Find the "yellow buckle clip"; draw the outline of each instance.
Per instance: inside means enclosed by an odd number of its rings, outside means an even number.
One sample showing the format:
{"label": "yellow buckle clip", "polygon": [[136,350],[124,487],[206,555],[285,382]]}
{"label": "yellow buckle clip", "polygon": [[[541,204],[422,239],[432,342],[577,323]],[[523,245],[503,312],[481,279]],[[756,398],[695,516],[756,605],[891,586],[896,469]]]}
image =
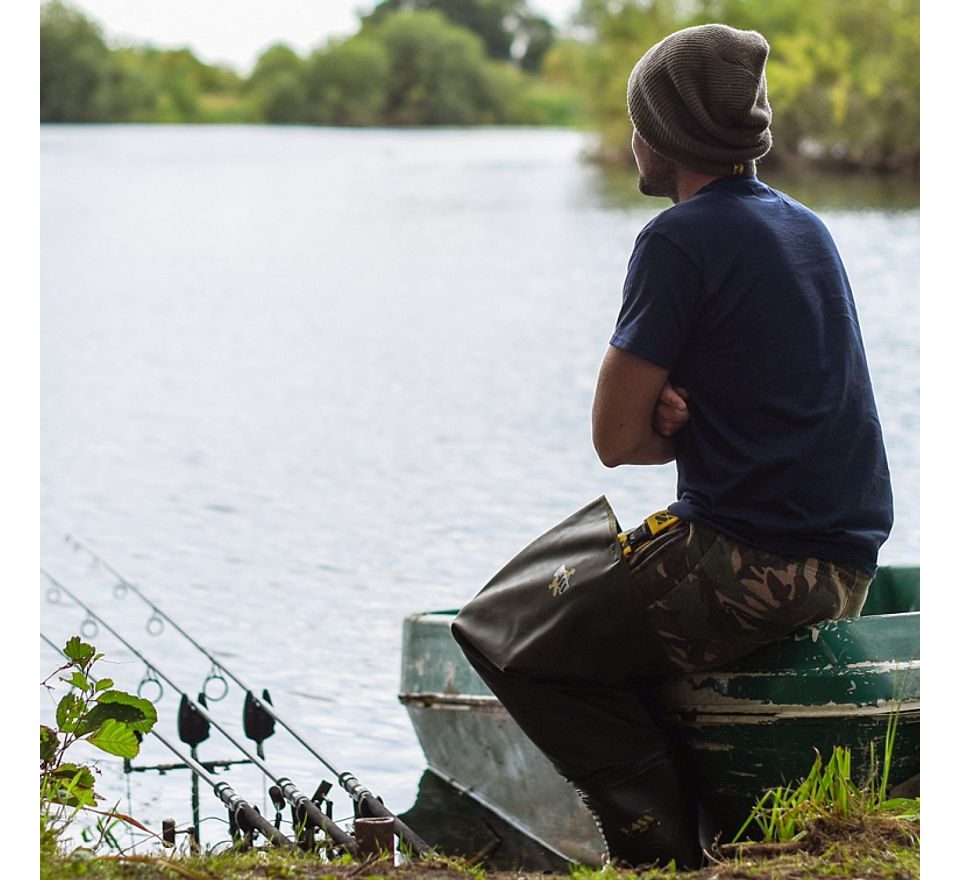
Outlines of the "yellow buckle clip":
{"label": "yellow buckle clip", "polygon": [[680,521],[678,517],[664,510],[653,513],[644,520],[651,537],[655,536],[662,531],[669,528]]}

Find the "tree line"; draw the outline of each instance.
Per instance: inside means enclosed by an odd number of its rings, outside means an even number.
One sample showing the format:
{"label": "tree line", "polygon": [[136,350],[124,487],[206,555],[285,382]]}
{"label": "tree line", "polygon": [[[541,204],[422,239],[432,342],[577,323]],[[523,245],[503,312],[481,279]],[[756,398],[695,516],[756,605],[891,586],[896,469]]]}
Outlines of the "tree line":
{"label": "tree line", "polygon": [[767,65],[768,94],[773,110],[774,151],[763,161],[768,164],[800,159],[840,168],[919,172],[920,138],[920,0],[624,0],[582,0],[578,19],[587,36],[576,47],[560,46],[551,51],[571,53],[566,75],[579,81],[589,98],[583,105],[588,125],[599,132],[603,149],[609,156],[624,157],[632,128],[624,115],[624,85],[641,51],[680,27],[712,22],[761,31],[772,47]]}
{"label": "tree line", "polygon": [[536,75],[553,40],[553,25],[527,8],[526,0],[384,0],[362,20],[358,33],[346,39],[330,40],[304,57],[284,43],[265,48],[248,78],[226,68],[201,62],[189,49],[161,50],[147,46],[109,47],[100,27],[76,9],[56,0],[40,7],[40,119],[45,122],[223,122],[334,125],[391,125],[574,124],[580,98],[569,85],[549,86]]}
{"label": "tree line", "polygon": [[201,61],[188,49],[163,50],[148,46],[110,46],[98,24],[59,0],[43,4],[40,14],[40,119],[46,122],[221,122],[369,126],[529,124],[586,127],[598,132],[598,157],[629,162],[630,125],[626,112],[625,85],[632,66],[647,47],[679,27],[713,21],[761,31],[771,44],[768,75],[775,145],[767,163],[801,160],[842,167],[916,171],[919,166],[919,0],[582,0],[571,36],[560,38],[549,21],[531,10],[525,0],[384,0],[360,20],[356,35],[326,42],[304,56],[283,43],[265,48],[248,77]]}

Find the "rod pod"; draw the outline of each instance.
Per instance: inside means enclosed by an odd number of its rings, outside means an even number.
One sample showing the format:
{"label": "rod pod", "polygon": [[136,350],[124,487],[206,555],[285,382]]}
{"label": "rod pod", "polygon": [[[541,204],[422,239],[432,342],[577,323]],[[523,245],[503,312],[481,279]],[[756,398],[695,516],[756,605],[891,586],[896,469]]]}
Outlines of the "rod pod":
{"label": "rod pod", "polygon": [[361,816],[392,818],[396,835],[409,846],[415,855],[425,855],[432,847],[391,811],[351,773],[341,771],[314,749],[298,731],[278,714],[270,702],[257,698],[251,689],[234,673],[225,666],[169,616],[155,605],[140,588],[128,580],[93,550],[73,535],[68,534],[64,537],[70,546],[85,553],[117,579],[116,587],[131,591],[150,607],[153,614],[151,620],[163,618],[183,637],[247,694],[254,708],[268,716],[285,729],[309,752],[333,774],[339,784],[355,801],[357,814]]}
{"label": "rod pod", "polygon": [[99,615],[64,585],[43,569],[41,573],[58,589],[62,591],[84,610],[145,664],[149,666],[166,684],[186,698],[191,709],[205,719],[270,779],[278,785],[282,794],[292,806],[299,809],[337,845],[345,849],[352,855],[357,855],[357,845],[353,838],[320,811],[311,799],[298,790],[292,781],[285,777],[277,777],[261,759],[248,751],[221,725],[210,714],[207,710],[191,700],[188,695]]}
{"label": "rod pod", "polygon": [[[244,826],[255,829],[274,845],[292,847],[293,843],[277,828],[262,817],[250,803],[239,797],[229,784],[223,781],[213,779],[202,764],[183,754],[154,729],[149,732],[178,758],[211,787],[214,793],[225,805],[232,816],[240,818]],[[55,650],[62,654],[61,649],[41,631],[41,637]]]}

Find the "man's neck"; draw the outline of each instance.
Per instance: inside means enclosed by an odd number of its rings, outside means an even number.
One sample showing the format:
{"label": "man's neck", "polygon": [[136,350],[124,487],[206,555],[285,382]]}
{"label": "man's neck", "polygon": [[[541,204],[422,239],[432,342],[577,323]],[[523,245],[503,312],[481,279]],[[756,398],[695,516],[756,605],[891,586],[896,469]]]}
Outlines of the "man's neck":
{"label": "man's neck", "polygon": [[701,173],[687,169],[679,168],[677,174],[677,197],[675,204],[689,199],[701,189],[716,180],[720,179],[720,177]]}

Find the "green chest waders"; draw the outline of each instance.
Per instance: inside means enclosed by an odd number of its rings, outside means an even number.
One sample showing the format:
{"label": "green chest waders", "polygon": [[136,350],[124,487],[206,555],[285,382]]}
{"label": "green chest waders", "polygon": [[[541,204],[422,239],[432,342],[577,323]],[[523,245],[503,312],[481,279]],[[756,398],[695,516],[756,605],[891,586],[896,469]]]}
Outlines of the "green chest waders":
{"label": "green chest waders", "polygon": [[529,738],[551,759],[560,773],[573,783],[597,820],[611,858],[634,866],[676,859],[679,866],[698,867],[702,860],[695,807],[670,756],[670,743],[652,719],[637,689],[623,683],[644,653],[637,627],[644,605],[633,583],[618,522],[605,497],[600,497],[537,539],[502,569],[461,611],[452,624],[452,633],[473,666]]}

